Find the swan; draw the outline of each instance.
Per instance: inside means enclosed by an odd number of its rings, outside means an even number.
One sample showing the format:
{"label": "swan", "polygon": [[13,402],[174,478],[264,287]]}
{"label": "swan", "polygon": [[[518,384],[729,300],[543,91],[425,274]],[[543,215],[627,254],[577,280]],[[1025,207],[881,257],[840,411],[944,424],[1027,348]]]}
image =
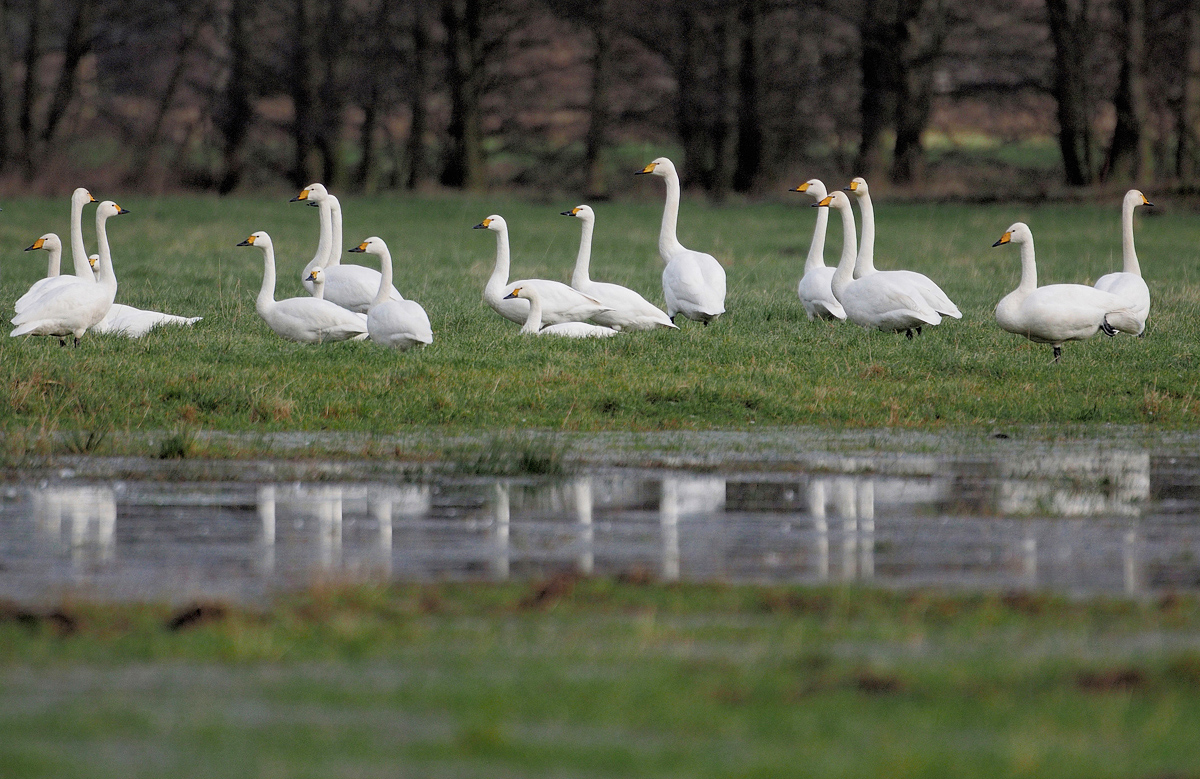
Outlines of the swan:
{"label": "swan", "polygon": [[366,324],[360,316],[327,300],[299,297],[278,301],[274,299],[276,272],[273,245],[267,233],[258,230],[237,246],[254,246],[262,250],[264,258],[263,282],[256,301],[256,311],[277,335],[285,339],[305,343],[315,343],[365,338],[367,333]]}
{"label": "swan", "polygon": [[534,286],[518,286],[507,295],[506,299],[521,299],[529,301],[529,314],[520,332],[529,335],[552,335],[571,338],[614,337],[618,331],[612,328],[576,321],[542,326],[542,308],[539,290]]}
{"label": "swan", "polygon": [[1096,289],[1114,294],[1124,300],[1133,310],[1140,321],[1141,328],[1136,335],[1142,336],[1150,307],[1150,292],[1141,275],[1140,266],[1134,246],[1133,224],[1135,208],[1142,205],[1153,206],[1139,190],[1134,189],[1127,192],[1123,200],[1122,213],[1122,237],[1123,271],[1104,275],[1093,285]]}
{"label": "swan", "polygon": [[1026,223],[1016,222],[992,246],[1014,243],[1019,245],[1022,265],[1021,279],[1017,289],[1005,296],[996,306],[995,315],[998,324],[1006,331],[1024,336],[1035,343],[1048,343],[1053,345],[1053,361],[1058,362],[1064,341],[1089,339],[1099,331],[1111,336],[1120,331],[1136,334],[1143,325],[1130,304],[1112,294],[1081,284],[1056,284],[1038,287],[1033,237]]}
{"label": "swan", "polygon": [[[319,267],[315,267],[305,276],[304,280],[305,286],[311,286],[312,290],[312,297],[318,300],[324,300],[325,278],[325,270]],[[360,317],[363,323],[367,323],[367,315],[360,312],[351,312]]]}
{"label": "swan", "polygon": [[[831,284],[835,269],[825,266],[823,255],[829,216],[829,209],[819,209],[812,239],[804,267],[804,273],[798,285],[798,295],[810,321],[817,319],[829,319],[846,320],[845,310],[832,293]],[[828,196],[827,188],[820,180],[812,179],[789,191],[805,193],[819,202]]]}
{"label": "swan", "polygon": [[390,252],[385,242],[380,238],[372,236],[348,251],[356,253],[370,253],[380,257],[381,267],[381,279],[376,295],[367,313],[367,322],[370,339],[375,342],[402,350],[417,346],[424,346],[432,343],[433,335],[429,319],[424,309],[414,301],[389,299],[389,290],[392,286],[393,268]]}
{"label": "swan", "polygon": [[834,207],[841,213],[844,234],[841,258],[831,282],[832,292],[845,309],[848,320],[865,328],[877,328],[883,331],[905,332],[911,340],[913,329],[919,330],[925,324],[938,325],[942,317],[926,304],[917,291],[910,285],[887,274],[877,273],[854,279],[853,274],[856,258],[856,238],[853,211],[848,197],[841,191],[836,191],[821,200],[813,207]]}
{"label": "swan", "polygon": [[[342,215],[339,200],[321,184],[314,183],[302,190],[291,202],[308,202],[317,206],[321,215],[321,231],[317,253],[305,269],[302,279],[316,266],[324,269],[325,299],[352,311],[366,313],[376,295],[380,281],[381,272],[361,265],[341,265]],[[389,292],[390,298],[399,301],[404,299],[393,286]],[[305,287],[311,292],[311,287],[306,282]]]}
{"label": "swan", "polygon": [[[53,251],[48,276],[34,283],[27,292],[18,299],[14,307],[17,314],[21,313],[41,295],[55,287],[81,280],[88,282],[94,281],[92,269],[88,263],[88,257],[83,243],[82,230],[82,213],[85,205],[96,201],[87,189],[80,187],[74,191],[71,198],[70,231],[72,258],[75,276],[60,276],[60,262],[53,261]],[[59,242],[58,255],[61,259],[61,242]]]}
{"label": "swan", "polygon": [[9,336],[32,335],[49,335],[58,336],[62,345],[68,335],[73,335],[76,348],[85,331],[103,319],[112,305],[117,289],[117,283],[106,233],[106,221],[113,216],[130,213],[112,201],[103,201],[96,211],[96,228],[100,251],[99,261],[100,271],[98,283],[79,280],[75,283],[52,290],[40,296],[34,304],[14,318],[13,323],[18,325]]}
{"label": "swan", "polygon": [[483,291],[483,300],[504,318],[519,324],[526,323],[531,307],[527,298],[514,298],[510,293],[518,287],[537,288],[542,308],[542,321],[547,324],[581,321],[612,309],[598,300],[559,282],[539,279],[526,279],[510,283],[508,279],[510,268],[510,246],[507,224],[501,216],[492,214],[472,229],[487,229],[497,234],[497,249],[494,269]]}
{"label": "swan", "polygon": [[581,241],[571,282],[573,288],[602,302],[613,310],[594,315],[592,319],[598,324],[618,330],[648,330],[660,327],[678,329],[666,314],[633,290],[616,284],[592,281],[589,274],[592,240],[595,222],[594,211],[588,205],[581,205],[561,214],[581,219],[582,225]]}
{"label": "swan", "polygon": [[[876,270],[873,261],[873,253],[875,230],[873,207],[866,181],[860,177],[856,177],[846,189],[854,194],[858,200],[863,221],[861,242],[855,270],[855,278],[882,272]],[[927,304],[942,316],[961,319],[961,312],[936,283],[923,274],[907,270],[881,271],[886,274],[895,274],[895,278],[903,279],[916,287]]]}
{"label": "swan", "polygon": [[[202,317],[185,317],[145,310],[114,302],[103,319],[88,330],[97,333],[113,333],[132,338],[142,337],[155,327],[161,325],[173,325],[188,326],[202,319]],[[99,266],[99,254],[92,254],[87,257],[91,268],[98,278]]]}
{"label": "swan", "polygon": [[663,156],[647,164],[637,175],[650,174],[662,177],[666,180],[666,197],[659,239],[659,253],[666,265],[663,272],[662,281],[668,316],[673,322],[676,314],[681,313],[687,318],[707,324],[725,312],[726,274],[719,262],[711,255],[687,249],[679,241],[676,234],[680,196],[679,176],[672,162]]}

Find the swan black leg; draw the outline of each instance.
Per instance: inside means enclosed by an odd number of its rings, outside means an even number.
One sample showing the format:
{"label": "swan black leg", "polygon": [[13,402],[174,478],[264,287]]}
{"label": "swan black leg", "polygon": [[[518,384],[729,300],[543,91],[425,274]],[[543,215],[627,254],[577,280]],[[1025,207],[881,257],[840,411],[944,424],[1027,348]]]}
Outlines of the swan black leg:
{"label": "swan black leg", "polygon": [[60,347],[65,347],[66,345],[66,339],[62,337],[59,338],[60,343]]}
{"label": "swan black leg", "polygon": [[913,338],[913,333],[912,329],[908,329],[904,332],[906,332],[906,338],[911,341]]}
{"label": "swan black leg", "polygon": [[1061,346],[1055,345],[1053,348],[1053,363],[1058,363],[1061,355]]}
{"label": "swan black leg", "polygon": [[922,334],[922,326],[917,326],[915,331],[918,336]]}

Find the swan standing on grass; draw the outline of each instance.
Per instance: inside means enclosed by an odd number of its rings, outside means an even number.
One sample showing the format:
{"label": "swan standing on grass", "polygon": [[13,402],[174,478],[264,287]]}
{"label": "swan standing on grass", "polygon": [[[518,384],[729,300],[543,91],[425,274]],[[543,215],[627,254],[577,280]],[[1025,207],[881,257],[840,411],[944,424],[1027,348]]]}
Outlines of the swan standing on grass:
{"label": "swan standing on grass", "polygon": [[[818,209],[813,236],[804,267],[804,273],[798,285],[798,295],[810,321],[817,319],[827,319],[846,320],[846,311],[834,296],[831,287],[831,281],[836,269],[825,266],[823,255],[830,209]],[[812,179],[789,191],[805,193],[819,202],[828,196],[827,188],[820,180]]]}
{"label": "swan standing on grass", "polygon": [[1137,333],[1140,338],[1143,334],[1150,307],[1150,292],[1141,275],[1140,266],[1135,250],[1133,228],[1135,208],[1142,205],[1153,206],[1139,190],[1134,189],[1127,192],[1123,199],[1122,214],[1122,239],[1123,271],[1104,275],[1093,285],[1096,289],[1116,295],[1127,303],[1140,321],[1141,327]]}
{"label": "swan standing on grass", "polygon": [[708,324],[725,312],[726,274],[719,262],[709,254],[686,249],[677,238],[678,211],[681,198],[679,176],[672,162],[663,156],[646,165],[637,175],[650,174],[662,177],[666,180],[666,197],[658,244],[660,256],[666,264],[662,277],[664,296],[667,306],[667,313],[672,322],[679,313],[690,319]]}
{"label": "swan standing on grass", "polygon": [[504,318],[519,324],[527,322],[531,306],[528,298],[516,298],[510,293],[519,287],[536,289],[541,303],[543,321],[547,324],[581,321],[613,309],[598,300],[559,282],[539,279],[526,279],[508,283],[511,259],[508,229],[505,220],[498,215],[491,215],[472,229],[486,229],[496,233],[497,243],[495,267],[483,291],[483,300]]}
{"label": "swan standing on grass", "polygon": [[[303,280],[315,266],[324,269],[325,299],[352,311],[366,313],[376,295],[380,281],[380,272],[368,267],[353,264],[341,265],[342,217],[340,203],[322,184],[314,183],[302,190],[291,202],[308,202],[317,206],[320,213],[321,229],[317,252],[303,272]],[[392,300],[404,300],[399,291],[392,286],[388,292]],[[313,290],[307,282],[306,289]]]}
{"label": "swan standing on grass", "polygon": [[1036,343],[1048,343],[1053,345],[1053,362],[1059,362],[1061,347],[1065,341],[1089,339],[1101,330],[1110,337],[1121,331],[1136,334],[1142,326],[1136,312],[1117,296],[1082,284],[1056,284],[1038,287],[1034,247],[1031,231],[1025,223],[1016,222],[992,246],[1014,243],[1020,246],[1022,272],[1019,286],[999,302],[995,310],[996,321],[1004,330],[1023,336]]}
{"label": "swan standing on grass", "polygon": [[415,301],[389,299],[389,291],[392,287],[393,269],[392,259],[386,243],[379,237],[369,237],[349,252],[374,254],[381,259],[381,278],[377,293],[367,313],[368,332],[372,341],[404,351],[414,346],[424,346],[432,343],[433,335],[427,312]]}
{"label": "swan standing on grass", "polygon": [[538,289],[532,286],[517,286],[505,298],[527,300],[529,304],[529,314],[520,332],[529,335],[551,335],[572,338],[614,337],[618,331],[612,328],[582,322],[574,321],[542,326],[542,305]]}
{"label": "swan standing on grass", "polygon": [[367,332],[366,324],[360,316],[327,300],[298,297],[278,301],[274,300],[276,273],[273,245],[267,233],[258,230],[237,246],[254,246],[262,250],[264,258],[263,282],[255,304],[257,312],[276,334],[285,339],[305,343],[316,343],[366,338]]}
{"label": "swan standing on grass", "polygon": [[59,242],[58,254],[60,262],[53,262],[53,251],[51,265],[47,277],[36,282],[15,304],[15,312],[19,314],[36,301],[38,297],[53,288],[62,285],[68,285],[80,280],[90,283],[94,282],[93,272],[84,246],[82,232],[82,214],[85,205],[96,201],[87,189],[80,187],[74,191],[71,198],[70,233],[74,276],[60,276],[61,241],[55,235],[55,240]]}
{"label": "swan standing on grass", "polygon": [[592,241],[596,216],[588,205],[581,205],[561,214],[578,218],[582,223],[581,241],[571,282],[573,288],[610,306],[612,310],[594,315],[592,319],[598,324],[618,330],[648,330],[661,327],[678,329],[666,314],[633,290],[616,284],[592,281],[589,274]]}
{"label": "swan standing on grass", "polygon": [[873,252],[875,233],[873,206],[866,181],[860,177],[856,177],[846,189],[854,194],[858,200],[863,222],[860,246],[855,268],[855,279],[877,273],[894,274],[894,278],[903,280],[917,289],[927,304],[942,316],[961,319],[961,312],[936,283],[923,274],[909,270],[877,271],[873,261]]}
{"label": "swan standing on grass", "polygon": [[848,320],[865,328],[876,328],[883,331],[902,332],[911,340],[913,331],[926,324],[935,325],[940,324],[941,316],[929,306],[911,286],[885,274],[877,273],[854,279],[853,274],[856,261],[856,234],[852,208],[848,197],[841,191],[834,191],[812,207],[833,207],[839,211],[842,219],[844,236],[841,258],[831,281],[832,292],[845,309]]}
{"label": "swan standing on grass", "polygon": [[111,201],[103,201],[96,211],[96,228],[100,251],[100,272],[98,283],[82,281],[47,292],[38,298],[36,302],[13,320],[17,327],[9,335],[43,335],[58,336],[64,346],[67,335],[73,336],[76,348],[85,331],[103,319],[112,305],[117,289],[117,283],[106,233],[106,223],[109,217],[129,213]]}

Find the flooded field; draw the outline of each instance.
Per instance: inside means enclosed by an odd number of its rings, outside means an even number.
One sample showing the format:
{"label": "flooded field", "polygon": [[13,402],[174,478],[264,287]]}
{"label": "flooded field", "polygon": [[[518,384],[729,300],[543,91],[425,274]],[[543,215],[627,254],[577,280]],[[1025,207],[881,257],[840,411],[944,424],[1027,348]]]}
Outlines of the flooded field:
{"label": "flooded field", "polygon": [[865,581],[888,588],[934,585],[955,589],[1042,589],[1074,594],[1143,594],[1200,589],[1200,458],[1137,450],[1093,453],[1040,451],[1024,455],[825,457],[818,468],[699,473],[672,469],[601,467],[565,479],[432,477],[419,482],[271,482],[84,479],[69,472],[0,487],[0,596],[34,602],[74,595],[116,600],[220,598],[251,600],[317,581],[531,578],[569,569],[584,574],[641,576],[662,580],[794,583]]}

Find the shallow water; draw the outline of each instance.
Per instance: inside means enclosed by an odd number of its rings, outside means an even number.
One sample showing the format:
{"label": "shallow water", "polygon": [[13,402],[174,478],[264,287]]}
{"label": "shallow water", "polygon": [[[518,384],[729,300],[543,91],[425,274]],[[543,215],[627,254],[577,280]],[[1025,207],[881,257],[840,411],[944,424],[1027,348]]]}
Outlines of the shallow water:
{"label": "shallow water", "polygon": [[1018,457],[1004,455],[825,458],[821,470],[720,473],[607,468],[559,481],[445,477],[422,483],[277,483],[100,481],[60,478],[0,487],[0,597],[49,602],[71,594],[114,600],[220,598],[251,600],[316,581],[532,578],[567,569],[589,574],[635,573],[665,580],[801,583],[861,581],[888,587],[937,585],[960,590],[1035,589],[1077,594],[1143,594],[1200,588],[1200,459],[1133,452],[1042,451]]}

